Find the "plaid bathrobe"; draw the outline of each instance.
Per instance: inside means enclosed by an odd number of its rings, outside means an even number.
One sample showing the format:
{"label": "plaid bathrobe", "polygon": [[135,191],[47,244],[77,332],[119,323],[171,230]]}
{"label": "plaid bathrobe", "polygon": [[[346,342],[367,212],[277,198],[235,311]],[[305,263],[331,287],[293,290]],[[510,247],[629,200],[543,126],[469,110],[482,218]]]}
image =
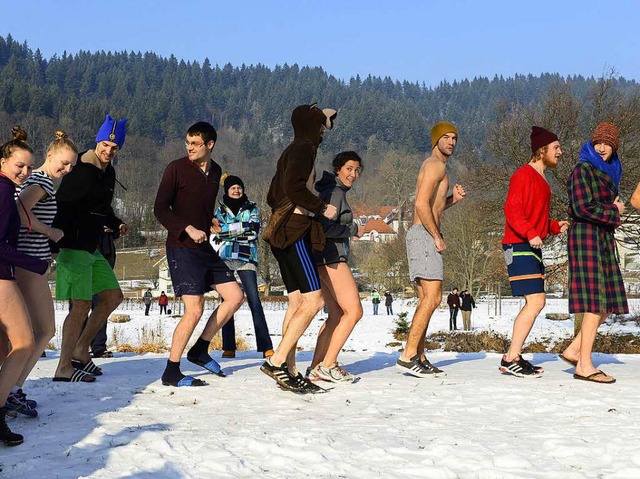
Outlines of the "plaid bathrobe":
{"label": "plaid bathrobe", "polygon": [[629,313],[624,286],[617,259],[614,235],[615,228],[621,225],[620,213],[613,202],[618,194],[616,185],[608,175],[584,161],[579,161],[568,177],[567,186],[569,201],[568,213],[571,220],[568,235],[569,277],[569,313]]}

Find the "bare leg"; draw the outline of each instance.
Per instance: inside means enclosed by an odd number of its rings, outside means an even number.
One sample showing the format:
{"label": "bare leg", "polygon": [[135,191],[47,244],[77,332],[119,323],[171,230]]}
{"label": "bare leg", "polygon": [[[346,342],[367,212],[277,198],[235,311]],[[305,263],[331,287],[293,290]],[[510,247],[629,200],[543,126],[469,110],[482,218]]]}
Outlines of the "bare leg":
{"label": "bare leg", "polygon": [[337,361],[337,357],[357,323],[361,319],[363,312],[356,284],[349,268],[346,263],[337,263],[337,264],[319,268],[319,273],[322,284],[323,295],[329,308],[329,316],[320,332],[317,343],[312,367],[322,361],[324,367],[332,367]]}
{"label": "bare leg", "polygon": [[[297,310],[288,320],[285,331],[283,326],[283,337],[278,347],[270,359],[272,364],[279,366],[286,361],[290,371],[295,371],[295,345],[304,332],[305,332],[313,318],[322,308],[324,304],[321,291],[314,291],[312,292],[300,294],[301,298],[301,303]],[[293,356],[290,365],[288,359]]]}
{"label": "bare leg", "polygon": [[55,334],[55,316],[51,294],[46,275],[41,275],[18,268],[17,267],[15,273],[18,286],[20,289],[28,309],[34,336],[35,343],[33,352],[27,361],[23,370],[15,385],[22,387],[26,379],[44,351],[48,343]]}
{"label": "bare leg", "polygon": [[[74,356],[73,358],[84,363],[88,362],[91,358],[89,352],[90,345],[97,332],[104,326],[109,316],[123,301],[123,295],[120,289],[104,290],[98,294],[99,298],[98,303],[94,306],[89,316],[85,327],[78,339],[73,352]],[[92,301],[89,301],[90,306]]]}
{"label": "bare leg", "polygon": [[203,295],[183,295],[182,298],[185,308],[184,313],[176,327],[173,334],[169,360],[173,362],[179,362],[186,346],[203,314],[204,304],[204,299]]}
{"label": "bare leg", "polygon": [[[71,377],[75,370],[71,363],[74,358],[74,350],[78,342],[83,323],[88,314],[91,309],[91,300],[71,300],[72,307],[64,321],[62,332],[62,338],[59,362],[55,374],[56,377]],[[88,345],[85,352],[88,356]],[[82,360],[85,356],[77,359]]]}
{"label": "bare leg", "polygon": [[244,299],[244,295],[241,289],[237,283],[234,281],[213,286],[219,293],[223,300],[210,316],[201,334],[201,338],[206,341],[211,341],[214,336],[227,322],[240,307]]}
{"label": "bare leg", "polygon": [[11,350],[7,355],[0,371],[0,405],[4,406],[11,390],[16,383],[34,349],[35,344],[27,308],[17,285],[14,281],[0,280],[0,326],[11,344]]}
{"label": "bare leg", "polygon": [[[288,294],[288,306],[283,323],[282,332],[283,338],[288,328],[291,320],[298,312],[304,303],[301,291],[295,291]],[[297,374],[297,369],[295,365],[295,357],[297,350],[297,339],[291,348],[287,353],[286,361],[289,370],[293,375]]]}
{"label": "bare leg", "polygon": [[401,360],[408,361],[419,353],[421,359],[425,359],[425,354],[426,334],[429,323],[433,313],[437,308],[441,301],[442,297],[442,281],[438,280],[417,279],[417,283],[419,296],[418,305],[414,314],[405,348],[401,355]]}
{"label": "bare leg", "polygon": [[[606,317],[606,313],[584,313],[581,329],[579,334],[581,339],[578,363],[575,369],[575,373],[582,376],[588,376],[598,371],[593,364],[591,354],[598,327],[602,323]],[[602,378],[608,380],[609,375]]]}
{"label": "bare leg", "polygon": [[[581,329],[570,344],[564,351],[562,354],[566,358],[577,362],[579,360],[582,338],[582,329]],[[600,316],[599,326],[605,322],[607,316],[608,315],[604,314]]]}
{"label": "bare leg", "polygon": [[513,361],[520,355],[524,343],[530,332],[537,317],[545,306],[545,293],[537,293],[525,296],[525,305],[516,317],[513,328],[513,334],[511,343],[509,349],[506,354],[506,361]]}

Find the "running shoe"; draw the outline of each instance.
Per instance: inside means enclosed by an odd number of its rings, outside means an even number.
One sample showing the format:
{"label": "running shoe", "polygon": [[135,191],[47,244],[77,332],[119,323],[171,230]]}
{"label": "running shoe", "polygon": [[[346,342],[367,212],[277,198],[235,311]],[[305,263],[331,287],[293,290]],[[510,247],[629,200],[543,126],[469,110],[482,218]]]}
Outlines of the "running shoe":
{"label": "running shoe", "polygon": [[428,363],[431,367],[427,366],[420,358],[419,355],[414,355],[409,361],[405,361],[399,358],[396,363],[396,367],[404,373],[415,377],[424,378],[433,378],[438,377],[439,373],[436,372],[441,370],[439,370]]}
{"label": "running shoe", "polygon": [[446,376],[446,372],[440,369],[435,366],[425,357],[425,358],[420,360],[420,361],[425,368],[431,370],[436,376],[437,377],[441,377]]}
{"label": "running shoe", "polygon": [[350,383],[355,381],[356,377],[345,369],[341,367],[338,363],[336,363],[328,369],[320,364],[314,371],[315,376],[322,380],[337,383],[342,382],[346,382]]}
{"label": "running shoe", "polygon": [[34,418],[38,416],[38,413],[36,409],[31,407],[21,400],[19,396],[12,392],[7,398],[4,408],[8,411],[13,411],[17,413],[21,414],[25,416]]}
{"label": "running shoe", "polygon": [[37,407],[37,403],[36,401],[31,399],[27,399],[27,397],[26,392],[25,394],[21,388],[15,393],[14,393],[16,396],[30,407],[32,408],[36,408]]}
{"label": "running shoe", "polygon": [[270,358],[266,359],[260,368],[261,371],[276,381],[282,389],[300,393],[302,390],[297,381],[289,372],[286,362],[278,366],[273,365]]}
{"label": "running shoe", "polygon": [[517,359],[512,361],[506,361],[506,354],[501,358],[501,363],[499,369],[503,374],[510,374],[517,377],[521,377],[534,378],[542,376],[542,371],[536,370],[526,361],[521,356]]}
{"label": "running shoe", "polygon": [[306,378],[300,373],[293,377],[296,385],[300,390],[300,392],[307,393],[320,393],[327,392],[327,390],[313,383],[313,382]]}
{"label": "running shoe", "polygon": [[544,372],[544,368],[540,366],[536,366],[532,364],[532,363],[520,356],[520,359],[525,366],[528,367],[528,368],[541,373]]}

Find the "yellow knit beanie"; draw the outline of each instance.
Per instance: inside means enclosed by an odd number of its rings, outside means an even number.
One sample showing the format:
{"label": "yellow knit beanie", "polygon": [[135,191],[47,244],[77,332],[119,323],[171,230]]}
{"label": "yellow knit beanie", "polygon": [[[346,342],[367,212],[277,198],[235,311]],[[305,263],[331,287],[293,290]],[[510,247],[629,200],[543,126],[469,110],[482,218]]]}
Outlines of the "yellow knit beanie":
{"label": "yellow knit beanie", "polygon": [[431,135],[432,149],[434,148],[441,137],[448,133],[454,133],[457,137],[458,132],[455,126],[448,122],[438,122],[431,130]]}

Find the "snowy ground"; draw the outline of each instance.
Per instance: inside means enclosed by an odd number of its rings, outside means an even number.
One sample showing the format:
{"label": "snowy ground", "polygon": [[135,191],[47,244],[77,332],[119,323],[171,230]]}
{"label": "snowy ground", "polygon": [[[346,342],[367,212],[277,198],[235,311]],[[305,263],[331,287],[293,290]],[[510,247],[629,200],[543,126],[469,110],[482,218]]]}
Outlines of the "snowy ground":
{"label": "snowy ground", "polygon": [[[210,382],[205,388],[179,389],[164,387],[158,382],[167,354],[116,354],[115,359],[95,360],[106,372],[93,384],[66,384],[50,382],[56,364],[55,351],[40,361],[24,389],[39,402],[39,419],[11,419],[9,427],[25,435],[25,443],[15,448],[0,448],[0,462],[5,477],[18,478],[232,478],[241,477],[280,478],[333,477],[356,478],[516,478],[640,478],[640,357],[628,355],[597,355],[596,364],[619,380],[615,385],[602,385],[575,381],[566,365],[550,354],[534,355],[533,361],[546,367],[544,378],[531,380],[504,376],[497,371],[500,356],[493,353],[459,354],[434,351],[428,358],[448,373],[447,378],[432,380],[410,378],[396,370],[397,348],[386,346],[391,340],[392,317],[371,315],[370,304],[365,304],[365,315],[340,358],[349,369],[362,377],[357,384],[339,385],[326,394],[301,396],[281,391],[258,370],[262,356],[252,351],[240,352],[236,359],[221,361],[228,378],[216,378],[183,361],[183,369]],[[508,333],[519,302],[506,300],[500,317],[489,314],[487,304],[480,304],[473,317],[474,328]],[[134,342],[142,325],[154,328],[160,323],[168,338],[177,320],[135,311],[131,323],[109,325]],[[549,321],[540,317],[531,338],[561,338],[573,331],[571,321]],[[307,367],[320,321],[316,319],[300,344],[306,349],[298,355],[300,367]],[[268,312],[269,325],[277,345],[283,311]],[[245,335],[251,332],[249,310],[239,312],[236,332]],[[429,331],[448,327],[448,311],[438,311]],[[638,331],[634,323],[603,325],[602,331]],[[566,312],[566,300],[551,300],[545,312]],[[245,338],[254,345],[252,334]]]}

